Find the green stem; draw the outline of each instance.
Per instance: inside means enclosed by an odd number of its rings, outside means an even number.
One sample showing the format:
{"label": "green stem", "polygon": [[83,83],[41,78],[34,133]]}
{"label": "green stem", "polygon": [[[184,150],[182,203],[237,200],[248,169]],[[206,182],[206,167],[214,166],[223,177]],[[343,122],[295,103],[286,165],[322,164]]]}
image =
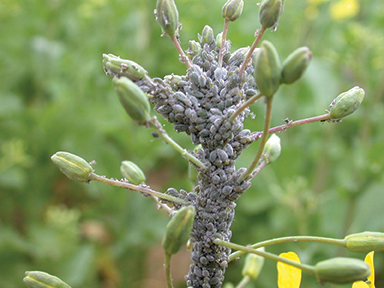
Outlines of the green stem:
{"label": "green stem", "polygon": [[251,179],[253,179],[257,174],[261,172],[262,169],[266,167],[269,163],[270,162],[266,159],[267,160],[262,161],[258,167],[251,173],[250,178]]}
{"label": "green stem", "polygon": [[132,183],[117,181],[119,180],[109,179],[104,176],[97,175],[97,174],[92,173],[88,176],[90,181],[96,181],[113,186],[125,188],[133,191],[137,191],[157,197],[161,199],[185,205],[190,204],[190,203],[186,201],[179,198],[156,191],[153,190],[144,186],[131,184]]}
{"label": "green stem", "polygon": [[225,42],[228,30],[229,22],[230,22],[228,18],[225,18],[224,23],[224,25],[222,39],[219,55],[219,61],[218,59],[219,67],[222,67],[223,55],[223,54],[225,50]]}
{"label": "green stem", "polygon": [[165,142],[169,144],[178,152],[182,155],[182,157],[186,159],[201,169],[205,169],[206,168],[204,164],[202,162],[192,155],[185,149],[184,149],[172,139],[162,127],[160,122],[155,117],[151,119],[148,122],[153,128],[157,130],[157,131],[160,135],[165,141]]}
{"label": "green stem", "polygon": [[243,278],[236,287],[237,288],[244,288],[246,284],[248,284],[249,283],[251,279],[249,275],[245,275]]}
{"label": "green stem", "polygon": [[[331,244],[338,245],[344,247],[346,247],[346,240],[344,239],[338,239],[322,237],[310,236],[290,236],[288,237],[284,237],[272,239],[257,243],[250,246],[252,248],[257,249],[261,247],[265,247],[277,244],[293,242],[314,242]],[[229,255],[229,261],[232,261],[237,258],[247,253],[242,251],[238,251]]]}
{"label": "green stem", "polygon": [[171,260],[172,255],[168,253],[165,253],[165,269],[166,277],[167,287],[169,288],[173,288],[172,280],[171,276],[171,272],[170,268]]}
{"label": "green stem", "polygon": [[240,250],[246,253],[252,253],[258,255],[267,259],[273,260],[277,262],[281,262],[292,266],[302,270],[303,271],[311,275],[316,276],[314,267],[310,265],[302,264],[276,255],[271,253],[258,250],[229,242],[219,239],[215,239],[213,242],[218,245],[220,245],[231,248],[231,249]]}
{"label": "green stem", "polygon": [[245,59],[240,68],[239,72],[240,80],[241,78],[243,73],[248,65],[254,50],[255,50],[267,28],[263,27],[257,31],[257,35],[255,40]]}
{"label": "green stem", "polygon": [[188,67],[186,68],[191,68],[192,66],[192,65],[188,57],[187,57],[182,49],[178,40],[175,36],[170,36],[171,39],[178,52],[182,59],[182,62]]}
{"label": "green stem", "polygon": [[263,96],[260,92],[259,94],[255,95],[250,98],[245,102],[237,109],[235,113],[230,116],[229,121],[232,123],[236,117],[248,107],[256,101]]}
{"label": "green stem", "polygon": [[239,178],[238,182],[240,183],[248,177],[253,171],[257,166],[260,159],[266,143],[268,138],[268,133],[270,126],[272,115],[272,103],[273,97],[266,97],[267,106],[266,109],[266,114],[265,119],[264,128],[260,144],[256,155],[253,161],[244,174]]}

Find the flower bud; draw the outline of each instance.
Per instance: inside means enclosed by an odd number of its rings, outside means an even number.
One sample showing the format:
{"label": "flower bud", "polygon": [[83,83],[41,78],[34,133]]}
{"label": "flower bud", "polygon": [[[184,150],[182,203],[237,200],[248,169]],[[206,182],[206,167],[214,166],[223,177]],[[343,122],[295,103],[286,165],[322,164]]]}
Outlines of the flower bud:
{"label": "flower bud", "polygon": [[146,178],[144,174],[140,168],[134,163],[130,161],[123,161],[121,164],[120,170],[124,178],[125,177],[131,183],[137,185],[142,183],[145,182]]}
{"label": "flower bud", "polygon": [[224,5],[222,9],[222,16],[227,19],[231,21],[235,21],[242,13],[244,4],[243,0],[228,0]]}
{"label": "flower bud", "polygon": [[148,99],[144,92],[133,82],[129,79],[125,77],[119,78],[113,78],[113,83],[117,94],[119,98],[122,105],[129,116],[140,124],[145,123],[150,117],[150,107]]}
{"label": "flower bud", "polygon": [[372,251],[378,252],[384,250],[384,233],[376,232],[370,232],[366,231],[361,233],[352,234],[345,237],[347,249],[351,252],[368,253]]}
{"label": "flower bud", "polygon": [[316,276],[319,282],[328,282],[338,284],[343,284],[352,283],[361,280],[365,280],[371,273],[369,265],[365,262],[358,259],[338,257],[319,262],[315,266],[315,270]]}
{"label": "flower bud", "polygon": [[275,26],[276,27],[278,23],[280,17],[283,11],[284,7],[284,1],[282,0],[263,0],[261,3],[259,13],[260,22],[263,27],[268,28]]}
{"label": "flower bud", "polygon": [[142,79],[148,74],[146,70],[141,66],[133,61],[129,60],[122,59],[119,57],[112,54],[103,54],[103,59],[102,61],[104,70],[106,74],[114,77],[119,76],[119,77],[123,76],[135,81]]}
{"label": "flower bud", "polygon": [[170,255],[176,254],[187,241],[192,229],[195,216],[195,208],[192,206],[186,206],[177,211],[177,212],[169,222],[166,228],[166,232],[162,242],[162,245],[166,253]]}
{"label": "flower bud", "polygon": [[[251,253],[246,256],[244,265],[242,271],[242,276],[249,276],[253,279],[256,280],[259,275],[264,264],[264,258],[258,255],[252,254]],[[265,251],[264,247],[258,249],[258,250]]]}
{"label": "flower bud", "polygon": [[204,45],[205,43],[210,44],[214,41],[215,41],[214,35],[214,31],[213,30],[210,26],[206,25],[203,29],[202,34],[199,38],[201,45]]}
{"label": "flower bud", "polygon": [[217,34],[215,41],[216,43],[216,47],[219,49],[221,49],[223,34],[223,32],[219,32],[221,33]]}
{"label": "flower bud", "polygon": [[268,163],[271,163],[275,161],[279,156],[281,152],[280,138],[275,134],[272,134],[271,136],[266,143],[264,148],[263,153],[268,161]]}
{"label": "flower bud", "polygon": [[156,19],[159,23],[162,28],[163,32],[167,34],[171,37],[175,37],[177,35],[178,31],[179,22],[178,21],[178,11],[175,3],[174,0],[157,0],[156,9],[155,11]]}
{"label": "flower bud", "polygon": [[70,286],[57,277],[44,272],[36,271],[28,271],[24,273],[26,275],[23,280],[23,282],[29,286],[31,288],[71,288]]}
{"label": "flower bud", "polygon": [[187,52],[189,58],[191,59],[195,56],[199,54],[201,50],[201,46],[200,43],[199,43],[194,40],[190,40],[189,42],[189,46]]}
{"label": "flower bud", "polygon": [[342,93],[335,98],[330,105],[330,113],[331,119],[340,119],[352,113],[358,109],[364,98],[365,92],[362,88],[356,86],[351,89],[347,91]]}
{"label": "flower bud", "polygon": [[271,97],[278,89],[281,82],[281,65],[279,57],[277,52],[275,48],[271,42],[264,40],[261,45],[260,49],[256,55],[254,64],[255,68],[254,74],[257,87],[260,93],[261,93],[267,97]]}
{"label": "flower bud", "polygon": [[64,174],[70,179],[77,182],[89,182],[89,174],[93,172],[92,166],[86,161],[82,158],[73,154],[66,152],[56,152],[51,158],[55,165],[57,165],[63,174]]}
{"label": "flower bud", "polygon": [[286,84],[290,84],[294,82],[299,79],[307,68],[310,62],[312,57],[312,53],[308,47],[300,47],[291,53],[283,63],[282,66],[282,82]]}

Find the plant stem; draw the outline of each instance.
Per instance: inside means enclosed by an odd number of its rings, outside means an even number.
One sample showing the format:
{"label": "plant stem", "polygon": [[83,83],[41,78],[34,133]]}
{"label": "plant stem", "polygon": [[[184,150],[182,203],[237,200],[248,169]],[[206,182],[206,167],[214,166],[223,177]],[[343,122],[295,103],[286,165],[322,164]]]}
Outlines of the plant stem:
{"label": "plant stem", "polygon": [[171,260],[172,255],[168,253],[165,253],[165,269],[166,277],[167,287],[169,288],[173,288],[172,280],[171,276],[171,272],[170,268]]}
{"label": "plant stem", "polygon": [[263,96],[260,92],[259,94],[255,95],[250,98],[245,102],[237,109],[235,113],[230,116],[229,121],[232,123],[236,117],[248,107],[256,101]]}
{"label": "plant stem", "polygon": [[220,245],[231,248],[232,249],[240,250],[246,253],[252,253],[268,259],[273,260],[277,262],[282,262],[288,265],[290,265],[302,270],[303,271],[314,276],[315,276],[315,270],[313,266],[299,263],[282,257],[276,255],[271,253],[258,250],[229,242],[219,239],[215,239],[214,242],[215,244]]}
{"label": "plant stem", "polygon": [[192,65],[188,57],[187,57],[182,49],[178,40],[175,36],[170,36],[171,39],[173,43],[182,59],[182,62],[186,65],[188,69],[192,67]]}
{"label": "plant stem", "polygon": [[147,187],[140,185],[136,185],[126,182],[119,181],[114,179],[109,179],[104,176],[97,175],[97,174],[92,173],[88,175],[90,182],[91,180],[101,182],[113,186],[125,188],[134,191],[138,191],[142,193],[157,197],[161,199],[176,203],[185,205],[190,204],[190,203],[182,199],[156,191],[153,190]]}
{"label": "plant stem", "polygon": [[223,55],[225,48],[225,43],[228,30],[229,22],[230,22],[228,18],[225,18],[224,22],[224,26],[223,31],[222,40],[220,48],[219,57],[218,64],[219,62],[219,67],[222,67]]}
{"label": "plant stem", "polygon": [[245,59],[240,68],[239,73],[240,78],[248,65],[249,61],[251,58],[253,52],[256,48],[260,41],[266,29],[267,28],[263,27],[257,31],[257,35],[255,40]]}
{"label": "plant stem", "polygon": [[254,178],[257,174],[261,172],[262,169],[266,167],[269,163],[267,159],[264,160],[266,161],[262,161],[258,167],[257,165],[257,168],[252,172],[250,176],[250,180]]}
{"label": "plant stem", "polygon": [[[284,237],[272,239],[257,243],[250,246],[252,248],[256,249],[261,247],[265,247],[277,244],[293,242],[312,242],[325,243],[337,245],[344,247],[346,247],[346,240],[344,239],[338,239],[322,237],[310,236],[290,236],[288,237]],[[229,261],[232,261],[237,258],[247,253],[242,251],[238,251],[233,253],[229,256]]]}
{"label": "plant stem", "polygon": [[178,152],[182,155],[182,157],[186,159],[201,169],[205,169],[206,168],[204,164],[185,149],[184,149],[171,138],[163,128],[157,118],[155,117],[151,119],[148,122],[153,128],[157,130],[157,131],[160,135],[165,141],[165,142],[169,144]]}
{"label": "plant stem", "polygon": [[246,284],[248,284],[249,283],[251,279],[249,275],[245,275],[243,278],[236,287],[237,288],[244,288]]}
{"label": "plant stem", "polygon": [[[294,121],[290,121],[286,124],[274,127],[269,129],[267,133],[270,134],[278,132],[285,131],[290,128],[298,126],[315,122],[324,122],[330,120],[331,118],[329,114],[324,114],[322,115],[303,119]],[[255,141],[259,139],[265,133],[263,132],[256,132],[252,134]]]}
{"label": "plant stem", "polygon": [[244,174],[239,178],[238,182],[240,183],[250,175],[257,166],[260,159],[266,143],[268,138],[268,133],[271,121],[272,115],[272,103],[273,97],[266,97],[266,105],[267,103],[266,111],[264,127],[264,129],[260,144],[256,155],[253,161]]}

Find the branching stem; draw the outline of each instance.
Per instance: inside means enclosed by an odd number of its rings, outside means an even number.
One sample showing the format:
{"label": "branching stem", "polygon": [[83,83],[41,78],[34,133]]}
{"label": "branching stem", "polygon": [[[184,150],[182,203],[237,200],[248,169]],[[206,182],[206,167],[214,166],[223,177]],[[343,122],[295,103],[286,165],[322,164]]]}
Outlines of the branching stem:
{"label": "branching stem", "polygon": [[245,70],[248,65],[253,53],[260,41],[266,29],[264,26],[257,31],[257,35],[255,40],[245,59],[240,68],[239,73],[240,79]]}
{"label": "branching stem", "polygon": [[156,117],[155,117],[151,119],[147,122],[155,129],[156,129],[159,134],[164,140],[165,142],[169,144],[178,152],[182,155],[182,157],[186,159],[201,169],[205,169],[205,165],[199,160],[191,154],[185,149],[183,148],[172,139],[167,133],[161,125],[161,124],[157,119]]}
{"label": "branching stem", "polygon": [[238,182],[240,183],[248,177],[254,170],[257,166],[260,159],[266,143],[268,138],[268,133],[271,121],[272,115],[272,105],[273,97],[266,97],[266,112],[264,125],[264,129],[260,144],[256,155],[252,163],[251,164],[244,173],[239,179]]}
{"label": "branching stem", "polygon": [[227,18],[225,18],[224,23],[224,25],[222,39],[220,48],[219,57],[218,64],[219,62],[219,67],[222,67],[223,55],[224,55],[225,47],[225,43],[228,30],[228,28],[230,20]]}
{"label": "branching stem", "polygon": [[178,52],[182,59],[182,62],[186,65],[188,69],[192,67],[192,65],[189,59],[185,54],[182,48],[181,47],[179,42],[176,36],[170,36],[171,39]]}
{"label": "branching stem", "polygon": [[284,258],[271,253],[267,252],[236,244],[219,239],[215,239],[213,242],[218,245],[220,245],[231,248],[232,249],[239,250],[246,253],[252,253],[258,255],[267,259],[273,260],[277,262],[281,262],[292,266],[302,270],[303,271],[311,275],[316,276],[314,267],[310,265],[303,264]]}
{"label": "branching stem", "polygon": [[[344,239],[338,239],[322,237],[310,236],[290,236],[288,237],[284,237],[272,239],[257,243],[250,246],[251,248],[256,249],[273,245],[292,242],[312,242],[325,243],[337,245],[344,247],[346,247],[346,240]],[[229,262],[234,260],[239,257],[247,253],[247,252],[242,251],[238,251],[231,254],[230,254],[229,258]]]}
{"label": "branching stem", "polygon": [[190,204],[190,203],[182,199],[156,191],[144,186],[140,185],[136,185],[126,182],[119,181],[114,179],[109,179],[104,176],[101,176],[94,173],[92,173],[88,175],[90,181],[96,181],[104,183],[113,186],[125,188],[133,191],[137,191],[154,196],[158,198],[176,203],[184,205]]}
{"label": "branching stem", "polygon": [[264,95],[260,93],[256,95],[255,95],[250,98],[245,102],[237,109],[235,113],[230,116],[229,121],[232,123],[236,117],[248,107]]}

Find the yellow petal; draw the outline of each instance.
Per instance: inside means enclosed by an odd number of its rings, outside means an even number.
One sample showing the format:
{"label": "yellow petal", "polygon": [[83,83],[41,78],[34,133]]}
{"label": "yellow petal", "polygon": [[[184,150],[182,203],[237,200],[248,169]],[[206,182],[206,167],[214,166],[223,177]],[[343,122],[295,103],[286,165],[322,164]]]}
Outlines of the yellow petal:
{"label": "yellow petal", "polygon": [[371,274],[367,279],[368,281],[366,282],[362,281],[358,281],[353,283],[352,288],[375,288],[374,282],[375,278],[374,265],[374,252],[375,251],[369,252],[365,258],[365,262],[369,264],[371,270]]}
{"label": "yellow petal", "polygon": [[[278,287],[281,288],[298,288],[300,287],[301,279],[301,269],[285,264],[281,262],[277,262],[278,278]],[[288,252],[286,253],[282,253],[278,256],[289,259],[296,262],[300,263],[300,260],[296,253],[292,252]]]}
{"label": "yellow petal", "polygon": [[345,19],[351,18],[355,16],[356,16],[359,11],[359,4],[358,0],[341,0],[333,4],[330,7],[330,12],[332,17],[336,20],[341,21]]}
{"label": "yellow petal", "polygon": [[370,288],[375,288],[375,278],[374,261],[374,251],[373,251],[369,253],[368,253],[366,257],[365,258],[365,262],[369,264],[371,271],[371,275],[367,278],[370,283],[368,286]]}

